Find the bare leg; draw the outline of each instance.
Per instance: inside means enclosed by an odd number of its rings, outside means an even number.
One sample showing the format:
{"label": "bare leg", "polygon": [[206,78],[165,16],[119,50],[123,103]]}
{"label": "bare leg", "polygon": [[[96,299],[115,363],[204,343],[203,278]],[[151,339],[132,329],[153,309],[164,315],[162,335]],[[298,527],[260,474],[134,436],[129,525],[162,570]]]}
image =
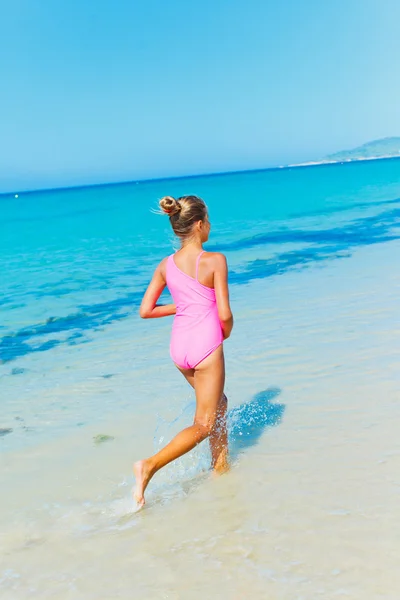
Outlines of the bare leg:
{"label": "bare leg", "polygon": [[[217,409],[217,415],[215,424],[210,434],[209,438],[212,461],[211,460],[211,465],[216,474],[223,474],[229,469],[228,456],[228,444],[227,423],[226,419],[227,413],[227,406],[228,400],[225,394],[223,393]],[[194,388],[194,369],[190,369],[188,370],[177,367],[187,380],[190,385]]]}
{"label": "bare leg", "polygon": [[134,472],[136,479],[136,487],[134,495],[139,507],[145,504],[144,492],[149,482],[155,473],[170,462],[185,454],[210,435],[216,422],[218,407],[223,391],[225,375],[223,349],[221,345],[194,370],[194,385],[196,396],[196,412],[193,425],[186,428],[176,435],[174,439],[155,455],[147,459],[135,463]]}
{"label": "bare leg", "polygon": [[217,416],[215,425],[209,437],[212,460],[212,467],[215,473],[222,474],[229,469],[228,456],[228,445],[227,422],[226,415],[227,417],[227,397],[223,394],[218,405]]}

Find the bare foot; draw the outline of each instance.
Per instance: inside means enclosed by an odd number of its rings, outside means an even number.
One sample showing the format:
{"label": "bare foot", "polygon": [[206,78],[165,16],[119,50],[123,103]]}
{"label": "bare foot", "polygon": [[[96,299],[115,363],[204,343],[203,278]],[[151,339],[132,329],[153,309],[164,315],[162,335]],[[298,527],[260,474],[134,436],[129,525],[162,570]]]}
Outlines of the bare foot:
{"label": "bare foot", "polygon": [[145,503],[145,499],[144,494],[146,488],[153,474],[148,463],[148,460],[142,460],[134,463],[133,469],[136,481],[136,483],[133,495],[137,503],[139,508],[143,507]]}
{"label": "bare foot", "polygon": [[226,450],[222,450],[217,459],[215,463],[212,467],[215,475],[221,475],[229,471],[230,467],[228,459],[228,454]]}

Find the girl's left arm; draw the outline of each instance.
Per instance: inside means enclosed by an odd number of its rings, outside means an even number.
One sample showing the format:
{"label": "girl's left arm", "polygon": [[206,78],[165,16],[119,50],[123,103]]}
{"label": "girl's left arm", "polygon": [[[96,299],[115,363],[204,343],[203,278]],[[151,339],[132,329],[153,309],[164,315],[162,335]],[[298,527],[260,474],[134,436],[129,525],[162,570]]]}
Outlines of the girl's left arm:
{"label": "girl's left arm", "polygon": [[174,304],[162,305],[158,305],[157,302],[162,292],[166,288],[165,273],[165,268],[166,258],[160,264],[155,271],[152,279],[144,295],[139,312],[141,318],[157,318],[174,315],[176,312],[176,308]]}

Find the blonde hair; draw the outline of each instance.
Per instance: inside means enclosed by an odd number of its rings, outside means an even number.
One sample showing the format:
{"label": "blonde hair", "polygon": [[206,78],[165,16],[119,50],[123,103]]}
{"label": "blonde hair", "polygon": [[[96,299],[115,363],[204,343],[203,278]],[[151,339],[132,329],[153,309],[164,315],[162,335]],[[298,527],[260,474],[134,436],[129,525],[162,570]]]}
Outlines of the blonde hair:
{"label": "blonde hair", "polygon": [[165,196],[159,201],[159,205],[163,213],[168,214],[172,228],[174,232],[182,241],[191,236],[194,224],[199,221],[204,221],[207,216],[207,206],[201,198],[193,195],[188,195],[176,199],[170,196]]}

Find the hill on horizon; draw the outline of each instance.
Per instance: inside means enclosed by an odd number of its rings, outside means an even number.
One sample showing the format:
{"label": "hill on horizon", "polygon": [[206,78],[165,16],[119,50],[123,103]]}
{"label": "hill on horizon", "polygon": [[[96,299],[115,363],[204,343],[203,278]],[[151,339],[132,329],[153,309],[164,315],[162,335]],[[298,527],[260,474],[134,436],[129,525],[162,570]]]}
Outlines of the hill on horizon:
{"label": "hill on horizon", "polygon": [[380,139],[371,141],[353,149],[349,150],[345,150],[326,156],[323,160],[330,161],[338,161],[336,162],[344,161],[376,158],[383,157],[400,157],[400,137],[387,137]]}

